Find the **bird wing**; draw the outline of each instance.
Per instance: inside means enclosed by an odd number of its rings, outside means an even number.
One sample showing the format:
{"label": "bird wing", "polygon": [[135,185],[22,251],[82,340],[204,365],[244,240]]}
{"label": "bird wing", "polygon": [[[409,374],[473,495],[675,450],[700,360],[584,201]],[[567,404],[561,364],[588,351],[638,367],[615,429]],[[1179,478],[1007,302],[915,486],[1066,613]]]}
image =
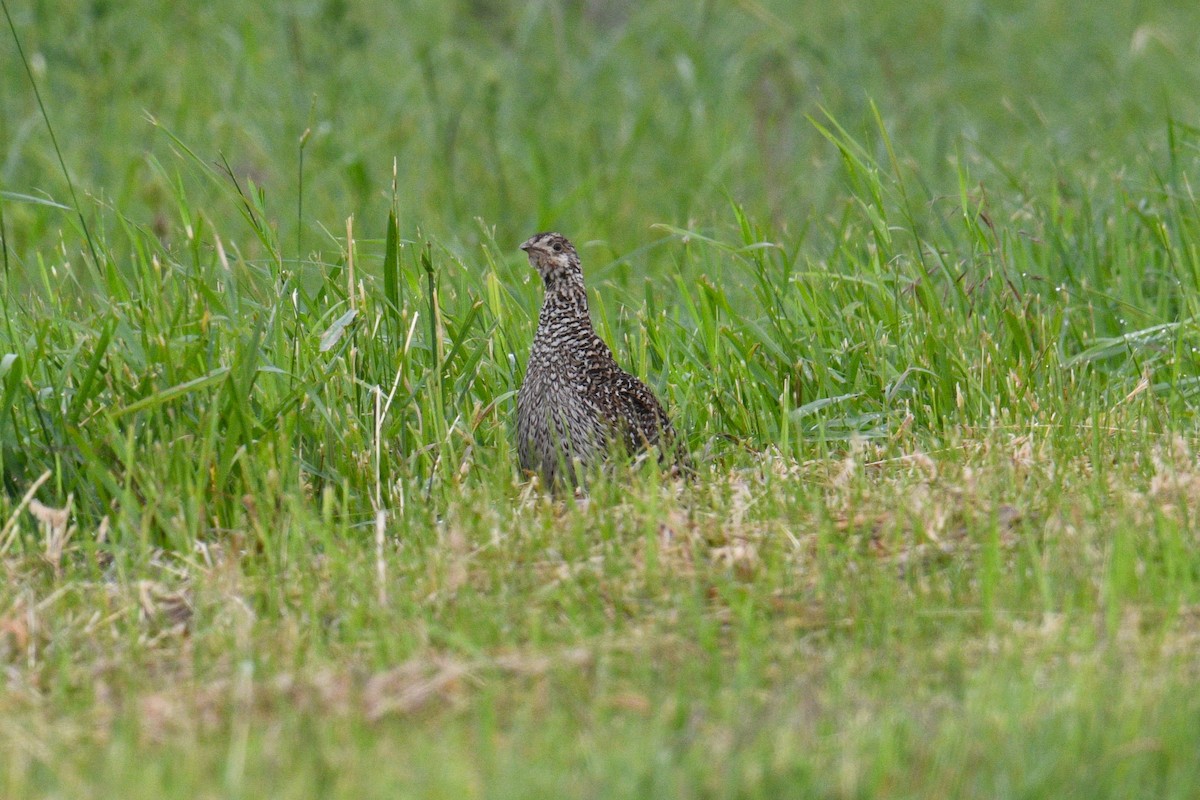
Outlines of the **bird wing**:
{"label": "bird wing", "polygon": [[673,439],[674,433],[668,417],[663,407],[650,389],[642,382],[628,373],[621,372],[614,381],[613,393],[618,410],[616,420],[621,423],[624,441],[631,453],[658,443],[663,439]]}

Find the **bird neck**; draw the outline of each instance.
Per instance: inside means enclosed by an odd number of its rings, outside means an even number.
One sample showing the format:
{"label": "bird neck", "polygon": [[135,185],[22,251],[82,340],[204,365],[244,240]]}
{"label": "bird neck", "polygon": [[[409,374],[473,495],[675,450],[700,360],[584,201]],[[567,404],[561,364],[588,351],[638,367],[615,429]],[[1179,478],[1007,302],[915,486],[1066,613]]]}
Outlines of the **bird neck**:
{"label": "bird neck", "polygon": [[545,276],[545,294],[540,319],[571,317],[589,320],[587,297],[582,272],[577,270],[560,270]]}

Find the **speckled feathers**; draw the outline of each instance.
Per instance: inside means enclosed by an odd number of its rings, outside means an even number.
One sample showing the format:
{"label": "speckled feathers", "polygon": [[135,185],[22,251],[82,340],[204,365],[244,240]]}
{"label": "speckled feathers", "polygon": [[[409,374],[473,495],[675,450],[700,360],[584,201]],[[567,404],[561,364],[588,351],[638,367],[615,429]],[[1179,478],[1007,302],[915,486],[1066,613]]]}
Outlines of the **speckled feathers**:
{"label": "speckled feathers", "polygon": [[660,458],[677,459],[678,455],[675,433],[660,402],[646,385],[618,367],[607,345],[595,334],[590,320],[580,260],[575,248],[560,233],[539,233],[520,245],[544,281],[545,296],[526,372],[518,397],[517,444],[521,468],[538,473],[546,483],[576,485],[614,450],[634,454],[648,447],[656,447]]}

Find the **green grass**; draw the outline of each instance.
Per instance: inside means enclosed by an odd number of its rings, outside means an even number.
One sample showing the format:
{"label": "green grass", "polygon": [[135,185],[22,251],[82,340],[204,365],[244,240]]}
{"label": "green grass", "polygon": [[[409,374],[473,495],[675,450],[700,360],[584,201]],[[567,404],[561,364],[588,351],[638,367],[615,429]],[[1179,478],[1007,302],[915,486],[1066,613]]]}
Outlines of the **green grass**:
{"label": "green grass", "polygon": [[[3,237],[0,389],[0,795],[7,797],[1192,797],[1200,780],[1200,566],[1197,408],[1200,389],[1200,100],[1200,10],[1174,3],[883,4],[538,2],[236,4],[218,0],[171,14],[145,3],[7,4],[15,28],[0,58],[0,228]],[[542,229],[560,229],[581,247],[596,326],[624,363],[664,397],[699,464],[697,480],[680,486],[649,468],[595,485],[585,503],[547,497],[518,473],[511,445],[514,404],[542,292],[516,244]],[[69,182],[24,69],[36,80]]]}

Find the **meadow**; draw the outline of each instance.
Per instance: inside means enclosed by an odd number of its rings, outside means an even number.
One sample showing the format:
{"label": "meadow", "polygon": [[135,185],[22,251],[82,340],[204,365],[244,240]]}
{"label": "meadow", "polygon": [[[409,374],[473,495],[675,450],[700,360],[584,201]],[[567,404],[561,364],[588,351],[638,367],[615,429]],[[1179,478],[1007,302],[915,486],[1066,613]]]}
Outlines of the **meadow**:
{"label": "meadow", "polygon": [[[0,342],[0,797],[1193,798],[1200,783],[1200,438],[1195,434],[1200,387],[1200,6],[1167,0],[852,3],[594,0],[236,3],[5,0],[0,60],[0,196],[4,318]],[[516,468],[514,408],[542,293],[518,243],[551,228],[580,247],[597,332],[664,399],[698,466],[694,481],[677,481],[649,465],[608,476],[579,498],[551,496]]]}

